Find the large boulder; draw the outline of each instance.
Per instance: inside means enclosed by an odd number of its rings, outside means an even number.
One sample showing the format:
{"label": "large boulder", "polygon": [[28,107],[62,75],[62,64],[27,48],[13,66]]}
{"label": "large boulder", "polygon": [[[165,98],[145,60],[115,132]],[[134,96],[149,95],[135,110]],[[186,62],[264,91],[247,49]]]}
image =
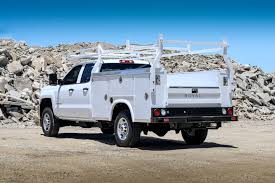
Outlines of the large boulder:
{"label": "large boulder", "polygon": [[245,91],[247,86],[247,83],[242,80],[243,79],[237,78],[236,79],[236,80],[238,88],[239,88]]}
{"label": "large boulder", "polygon": [[264,106],[262,106],[258,109],[261,115],[267,115],[272,114],[272,111],[266,107]]}
{"label": "large boulder", "polygon": [[3,54],[1,55],[5,55],[8,60],[12,60],[12,56],[11,55],[7,50],[8,49],[0,49],[0,55]]}
{"label": "large boulder", "polygon": [[[15,98],[20,98],[21,96],[20,92],[13,90],[11,90],[7,92],[7,96],[8,95]],[[15,99],[15,101],[16,101],[16,100]]]}
{"label": "large boulder", "polygon": [[0,55],[0,67],[3,67],[7,65],[9,61],[5,55]]}
{"label": "large boulder", "polygon": [[256,93],[263,101],[266,105],[267,104],[272,100],[272,97],[267,93],[262,93],[258,92],[260,93]]}
{"label": "large boulder", "polygon": [[20,61],[23,66],[30,64],[32,61],[32,57],[30,56],[22,58],[21,59]]}
{"label": "large boulder", "polygon": [[35,80],[32,84],[32,86],[33,90],[37,90],[40,89],[40,83],[36,81]]}
{"label": "large boulder", "polygon": [[14,86],[17,91],[22,91],[26,88],[30,89],[31,91],[32,89],[32,81],[28,78],[19,77],[15,79],[14,82]]}
{"label": "large boulder", "polygon": [[28,67],[24,69],[24,73],[23,73],[22,77],[27,77],[32,80],[33,80],[38,77],[40,73],[36,70],[31,67]]}
{"label": "large boulder", "polygon": [[7,70],[11,73],[18,75],[18,74],[22,73],[23,69],[23,67],[20,62],[14,61],[10,63],[7,65]]}
{"label": "large boulder", "polygon": [[0,120],[4,120],[5,118],[4,112],[3,114],[1,107],[0,109]]}
{"label": "large boulder", "polygon": [[4,85],[6,91],[11,91],[16,89],[8,83],[6,85],[5,83],[5,87]]}
{"label": "large boulder", "polygon": [[32,67],[38,72],[44,71],[45,68],[44,65],[45,62],[44,57],[39,56],[39,57],[34,58],[32,62]]}
{"label": "large boulder", "polygon": [[30,49],[28,50],[30,54],[33,54],[36,50],[37,49],[30,47],[32,48],[28,48]]}
{"label": "large boulder", "polygon": [[54,59],[52,56],[48,55],[44,55],[44,60],[45,66],[56,63],[55,57]]}
{"label": "large boulder", "polygon": [[0,91],[1,93],[5,93],[5,85],[8,83],[7,80],[3,77],[1,75],[0,80]]}
{"label": "large boulder", "polygon": [[15,111],[10,111],[9,114],[10,116],[15,118],[19,120],[21,120],[21,117],[22,119],[24,115],[22,113]]}
{"label": "large boulder", "polygon": [[247,99],[254,104],[258,105],[262,105],[262,100],[256,95],[248,91],[245,91],[244,94]]}

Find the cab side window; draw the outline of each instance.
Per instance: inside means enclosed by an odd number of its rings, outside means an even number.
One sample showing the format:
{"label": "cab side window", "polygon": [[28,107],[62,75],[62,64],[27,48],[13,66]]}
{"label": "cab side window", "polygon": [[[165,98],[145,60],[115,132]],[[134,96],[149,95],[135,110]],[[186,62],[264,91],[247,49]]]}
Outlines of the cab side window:
{"label": "cab side window", "polygon": [[84,69],[82,75],[80,83],[85,83],[90,81],[91,74],[94,64],[95,63],[89,63],[91,64],[86,64]]}
{"label": "cab side window", "polygon": [[72,69],[71,70],[65,77],[63,80],[63,84],[65,85],[72,84],[76,84],[79,73],[81,69],[82,65],[77,65],[79,66],[76,66]]}

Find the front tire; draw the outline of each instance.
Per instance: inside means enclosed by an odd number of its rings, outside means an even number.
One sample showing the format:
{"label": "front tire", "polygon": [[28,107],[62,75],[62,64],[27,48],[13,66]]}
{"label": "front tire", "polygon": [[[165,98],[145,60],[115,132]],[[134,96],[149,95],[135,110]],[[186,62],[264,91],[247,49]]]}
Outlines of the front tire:
{"label": "front tire", "polygon": [[184,140],[187,143],[185,144],[192,145],[197,145],[202,144],[205,140],[206,138],[208,133],[208,129],[183,129],[182,131],[181,129],[182,136]]}
{"label": "front tire", "polygon": [[115,138],[117,146],[124,147],[133,147],[139,142],[140,138],[141,128],[140,124],[136,123],[134,123],[131,121],[131,117],[129,111],[125,111],[127,110],[120,112],[117,116],[115,120],[114,130],[115,132]]}
{"label": "front tire", "polygon": [[54,116],[52,109],[48,107],[45,107],[43,111],[41,117],[41,125],[44,135],[50,137],[56,137],[58,134],[60,126],[59,123],[58,119]]}

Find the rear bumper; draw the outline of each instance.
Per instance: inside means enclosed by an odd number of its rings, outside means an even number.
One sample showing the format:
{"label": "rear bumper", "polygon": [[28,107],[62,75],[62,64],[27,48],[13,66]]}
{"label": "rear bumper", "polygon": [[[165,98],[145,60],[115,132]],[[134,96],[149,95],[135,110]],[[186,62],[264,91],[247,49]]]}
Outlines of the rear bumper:
{"label": "rear bumper", "polygon": [[166,108],[162,110],[165,110],[169,112],[165,115],[155,116],[154,111],[157,109],[152,109],[152,115],[151,122],[156,123],[192,123],[211,122],[223,122],[238,121],[238,117],[230,114],[223,114],[222,110],[226,109],[225,110],[231,109],[233,114],[233,108]]}
{"label": "rear bumper", "polygon": [[223,122],[238,121],[238,117],[236,116],[178,116],[176,117],[154,117],[152,118],[152,122],[157,123],[186,123],[191,122],[189,123],[204,122]]}

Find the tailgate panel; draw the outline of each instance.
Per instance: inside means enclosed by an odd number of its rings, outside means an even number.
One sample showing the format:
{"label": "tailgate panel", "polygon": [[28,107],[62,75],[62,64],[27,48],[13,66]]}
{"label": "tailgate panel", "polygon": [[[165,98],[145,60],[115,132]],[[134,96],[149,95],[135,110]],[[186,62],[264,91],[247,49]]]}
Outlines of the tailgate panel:
{"label": "tailgate panel", "polygon": [[202,72],[195,72],[181,73],[169,74],[167,75],[168,95],[168,106],[173,107],[221,107],[221,101],[220,78],[220,73],[216,71],[204,71]]}

